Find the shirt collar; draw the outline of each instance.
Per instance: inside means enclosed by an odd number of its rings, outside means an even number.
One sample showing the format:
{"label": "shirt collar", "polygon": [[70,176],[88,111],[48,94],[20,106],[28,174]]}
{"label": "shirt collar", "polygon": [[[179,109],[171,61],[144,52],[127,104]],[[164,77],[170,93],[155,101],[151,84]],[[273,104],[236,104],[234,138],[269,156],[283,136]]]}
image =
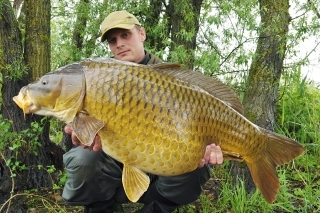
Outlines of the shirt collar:
{"label": "shirt collar", "polygon": [[145,51],[145,55],[143,59],[139,62],[138,63],[138,64],[142,64],[147,65],[150,59],[150,55],[145,49],[144,53]]}

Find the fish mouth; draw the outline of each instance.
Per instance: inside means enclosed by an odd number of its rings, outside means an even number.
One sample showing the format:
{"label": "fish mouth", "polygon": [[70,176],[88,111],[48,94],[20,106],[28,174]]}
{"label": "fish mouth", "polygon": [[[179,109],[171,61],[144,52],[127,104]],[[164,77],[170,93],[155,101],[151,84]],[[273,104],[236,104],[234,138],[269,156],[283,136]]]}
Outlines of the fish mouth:
{"label": "fish mouth", "polygon": [[19,93],[18,95],[13,97],[13,101],[23,110],[24,116],[27,114],[30,114],[37,110],[37,108],[34,104],[24,93],[20,92]]}

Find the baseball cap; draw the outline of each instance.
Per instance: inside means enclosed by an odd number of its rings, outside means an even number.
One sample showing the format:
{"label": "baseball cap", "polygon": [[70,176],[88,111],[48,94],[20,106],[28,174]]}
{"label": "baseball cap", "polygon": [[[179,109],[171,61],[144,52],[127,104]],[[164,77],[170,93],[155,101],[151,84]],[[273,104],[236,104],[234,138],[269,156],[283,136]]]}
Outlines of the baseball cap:
{"label": "baseball cap", "polygon": [[116,11],[109,14],[104,20],[101,24],[100,28],[102,33],[101,38],[101,42],[104,42],[106,39],[106,35],[107,31],[108,31],[115,28],[130,29],[131,29],[136,25],[141,25],[136,17],[130,13],[125,10],[121,11]]}

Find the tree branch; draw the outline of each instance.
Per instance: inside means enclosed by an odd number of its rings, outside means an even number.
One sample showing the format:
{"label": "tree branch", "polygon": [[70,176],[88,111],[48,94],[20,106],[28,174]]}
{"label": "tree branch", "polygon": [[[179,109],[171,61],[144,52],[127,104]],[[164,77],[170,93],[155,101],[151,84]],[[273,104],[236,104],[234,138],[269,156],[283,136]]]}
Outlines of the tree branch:
{"label": "tree branch", "polygon": [[320,15],[319,11],[316,7],[314,3],[310,0],[307,1],[312,10],[316,15],[320,20]]}

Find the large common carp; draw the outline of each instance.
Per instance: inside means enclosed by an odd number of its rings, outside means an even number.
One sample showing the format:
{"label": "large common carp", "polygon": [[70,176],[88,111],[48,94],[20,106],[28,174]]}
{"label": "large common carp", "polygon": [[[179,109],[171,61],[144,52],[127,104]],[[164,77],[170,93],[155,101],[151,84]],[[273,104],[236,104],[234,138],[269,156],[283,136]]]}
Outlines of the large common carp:
{"label": "large common carp", "polygon": [[276,166],[289,162],[304,152],[304,148],[297,142],[281,135],[271,132],[259,127],[248,120],[242,114],[242,106],[236,94],[225,85],[218,81],[196,72],[181,68],[176,64],[141,65],[105,58],[89,59],[65,66],[43,76],[36,82],[23,87],[18,96],[12,98],[26,114],[33,113],[46,116],[54,116],[68,124],[72,125],[74,131],[83,144],[90,145],[96,134],[100,135],[104,152],[124,164],[122,180],[126,194],[131,201],[136,202],[149,186],[149,179],[145,172],[166,176],[174,176],[195,170],[203,156],[207,145],[213,143],[220,145],[225,157],[246,162],[257,187],[270,204],[274,201],[279,188]]}

